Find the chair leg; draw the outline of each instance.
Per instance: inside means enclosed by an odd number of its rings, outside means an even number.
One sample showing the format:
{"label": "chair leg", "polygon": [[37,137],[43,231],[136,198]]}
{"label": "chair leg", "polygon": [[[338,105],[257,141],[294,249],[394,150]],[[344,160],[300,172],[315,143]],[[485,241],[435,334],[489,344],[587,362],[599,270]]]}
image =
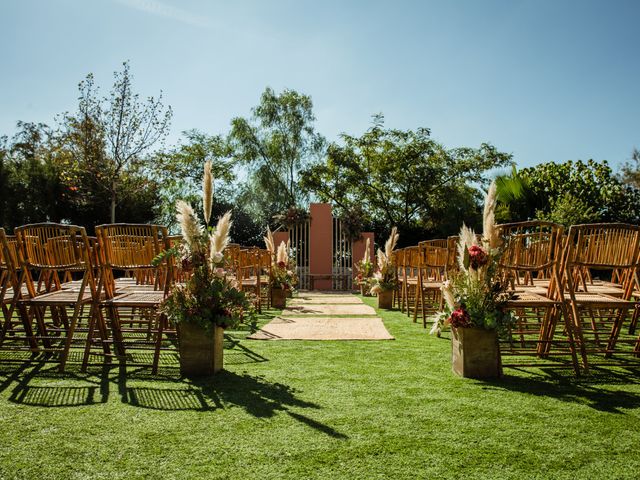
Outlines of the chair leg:
{"label": "chair leg", "polygon": [[157,314],[157,318],[158,326],[156,333],[157,337],[156,338],[154,354],[152,369],[152,374],[157,374],[161,347],[162,344],[163,328],[165,321],[165,316],[161,314]]}
{"label": "chair leg", "polygon": [[74,312],[72,317],[69,323],[69,327],[65,341],[65,345],[62,354],[59,366],[59,371],[64,372],[69,353],[73,339],[78,320],[80,315],[80,304],[77,304],[74,308]]}

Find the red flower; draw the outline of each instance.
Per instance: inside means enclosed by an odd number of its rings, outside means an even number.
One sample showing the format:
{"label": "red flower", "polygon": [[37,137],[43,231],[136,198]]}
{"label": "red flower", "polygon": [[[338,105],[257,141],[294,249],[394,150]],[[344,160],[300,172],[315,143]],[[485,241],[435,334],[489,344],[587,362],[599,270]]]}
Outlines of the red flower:
{"label": "red flower", "polygon": [[286,263],[283,261],[279,261],[277,264],[279,268],[285,269],[284,268],[286,267]]}
{"label": "red flower", "polygon": [[449,321],[452,326],[456,328],[465,327],[471,327],[471,319],[469,313],[461,307],[452,312]]}
{"label": "red flower", "polygon": [[488,256],[486,252],[480,247],[476,245],[472,245],[468,250],[469,254],[470,267],[476,270],[481,267],[487,264],[488,260]]}

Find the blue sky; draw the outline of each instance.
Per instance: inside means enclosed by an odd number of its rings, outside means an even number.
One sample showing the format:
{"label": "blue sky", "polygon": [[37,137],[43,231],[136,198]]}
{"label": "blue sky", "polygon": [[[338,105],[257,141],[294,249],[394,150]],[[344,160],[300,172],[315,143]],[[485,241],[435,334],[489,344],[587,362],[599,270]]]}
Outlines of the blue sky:
{"label": "blue sky", "polygon": [[341,131],[359,135],[369,126],[372,114],[384,112],[389,128],[431,127],[432,136],[449,147],[476,146],[485,141],[513,154],[519,166],[571,159],[606,159],[615,165],[628,159],[633,147],[640,147],[640,36],[638,32],[640,0],[372,1],[299,1],[43,0],[0,0],[0,134],[14,134],[16,120],[52,123],[55,114],[76,108],[77,84],[90,71],[105,92],[111,84],[113,71],[130,59],[135,89],[145,97],[162,91],[175,112],[169,143],[179,140],[181,130],[196,128],[211,134],[227,132],[231,117],[248,115],[266,86],[295,89],[313,97],[318,130],[333,141]]}

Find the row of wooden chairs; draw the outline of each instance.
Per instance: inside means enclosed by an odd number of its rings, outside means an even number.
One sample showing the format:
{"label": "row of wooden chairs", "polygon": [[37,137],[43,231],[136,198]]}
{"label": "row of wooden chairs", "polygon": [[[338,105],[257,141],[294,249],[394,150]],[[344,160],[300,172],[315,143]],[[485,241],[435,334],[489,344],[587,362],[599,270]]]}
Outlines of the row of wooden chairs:
{"label": "row of wooden chairs", "polygon": [[[15,352],[26,351],[39,360],[59,362],[59,369],[63,371],[74,346],[80,346],[82,368],[86,369],[93,355],[101,355],[108,361],[115,357],[121,361],[150,366],[157,372],[161,350],[174,350],[177,337],[175,328],[161,312],[160,307],[173,283],[186,281],[190,271],[167,255],[158,263],[154,262],[160,253],[180,243],[182,238],[169,235],[166,227],[155,225],[114,224],[96,227],[96,238],[89,237],[83,227],[46,223],[17,227],[12,237],[0,228],[0,303],[2,307],[2,329],[0,333],[0,350]],[[240,288],[254,292],[258,309],[269,303],[270,254],[264,250],[231,246],[227,253],[227,274],[235,278]],[[15,360],[24,360],[24,355],[15,354]]]}
{"label": "row of wooden chairs", "polygon": [[[501,281],[508,284],[514,295],[508,306],[518,319],[509,339],[501,344],[502,355],[531,356],[550,359],[567,353],[577,374],[582,369],[588,372],[590,360],[606,358],[625,353],[640,357],[640,337],[635,336],[640,309],[640,290],[637,270],[640,265],[640,227],[626,224],[596,224],[571,226],[567,232],[558,224],[535,221],[499,225],[504,248],[499,267]],[[439,294],[442,279],[449,277],[456,269],[456,237],[445,240],[430,241],[396,252],[395,260],[398,271],[397,306],[415,319],[422,312],[424,326],[429,312],[440,308],[443,300]]]}

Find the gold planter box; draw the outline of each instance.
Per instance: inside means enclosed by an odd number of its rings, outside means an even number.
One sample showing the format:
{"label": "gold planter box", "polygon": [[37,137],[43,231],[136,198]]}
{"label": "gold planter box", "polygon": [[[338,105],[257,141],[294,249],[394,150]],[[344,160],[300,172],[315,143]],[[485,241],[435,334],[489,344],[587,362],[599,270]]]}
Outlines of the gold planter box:
{"label": "gold planter box", "polygon": [[473,327],[471,328],[452,328],[452,368],[454,373],[463,377],[480,379],[485,378],[494,378],[502,376],[502,370],[499,347],[497,332],[494,330],[488,330],[481,328]]}
{"label": "gold planter box", "polygon": [[222,370],[223,366],[223,350],[224,328],[217,326],[213,326],[213,328],[208,330],[203,328],[199,325],[186,322],[183,322],[178,325],[178,333],[180,360],[180,371],[183,376],[190,377],[210,376]]}

